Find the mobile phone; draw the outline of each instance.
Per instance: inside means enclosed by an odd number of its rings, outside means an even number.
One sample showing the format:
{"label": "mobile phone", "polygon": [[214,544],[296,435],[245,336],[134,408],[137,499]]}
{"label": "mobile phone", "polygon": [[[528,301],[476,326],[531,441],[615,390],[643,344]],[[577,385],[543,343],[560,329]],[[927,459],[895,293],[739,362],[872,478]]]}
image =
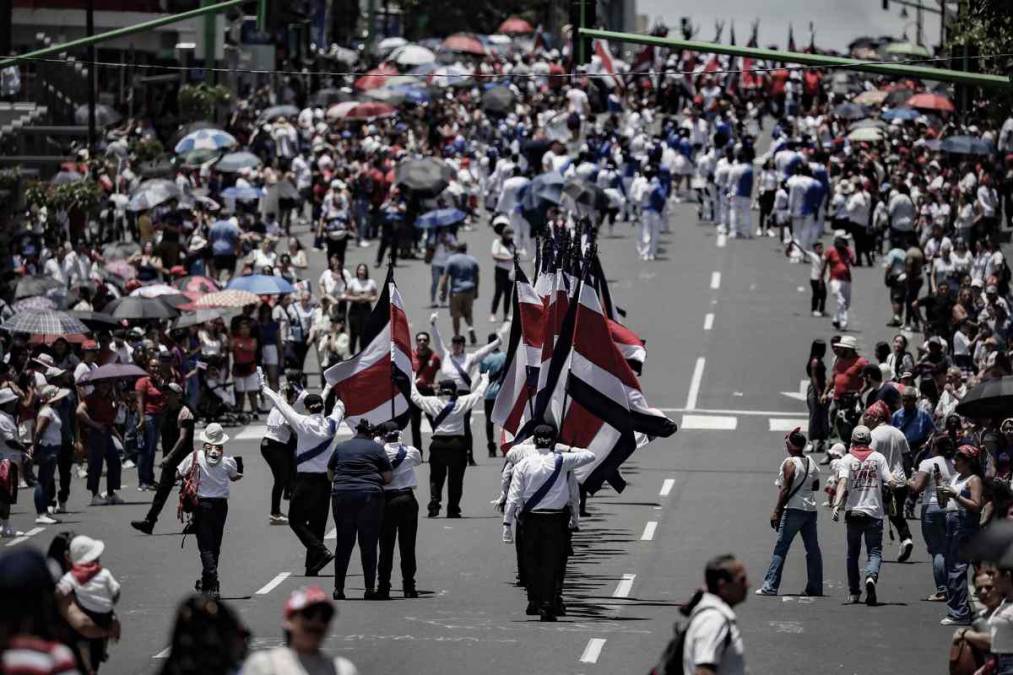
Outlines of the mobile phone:
{"label": "mobile phone", "polygon": [[238,472],[240,473],[244,473],[244,465],[242,456],[235,456],[234,459],[236,463]]}

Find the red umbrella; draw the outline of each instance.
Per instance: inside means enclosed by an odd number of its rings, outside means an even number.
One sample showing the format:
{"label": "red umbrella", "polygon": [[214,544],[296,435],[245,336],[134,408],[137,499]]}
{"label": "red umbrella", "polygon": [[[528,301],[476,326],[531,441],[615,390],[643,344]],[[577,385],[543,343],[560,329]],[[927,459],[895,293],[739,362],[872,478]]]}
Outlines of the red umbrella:
{"label": "red umbrella", "polygon": [[388,77],[395,76],[399,74],[395,67],[383,62],[380,66],[369,71],[355,81],[354,85],[358,90],[366,91],[379,88],[385,86]]}
{"label": "red umbrella", "polygon": [[486,51],[481,42],[475,36],[464,33],[457,33],[445,39],[442,44],[442,48],[447,50],[468,53],[478,55],[485,55]]}
{"label": "red umbrella", "polygon": [[506,34],[529,34],[534,32],[534,29],[530,23],[519,17],[513,16],[504,21],[499,27],[496,32]]}
{"label": "red umbrella", "polygon": [[194,275],[179,279],[174,282],[174,286],[189,297],[191,293],[199,295],[219,291],[221,289],[217,282],[207,276]]}
{"label": "red umbrella", "polygon": [[343,110],[340,115],[340,119],[352,119],[359,120],[393,116],[396,111],[393,107],[384,103],[376,102],[362,102]]}
{"label": "red umbrella", "polygon": [[57,339],[63,339],[72,344],[81,344],[90,339],[86,335],[75,333],[69,333],[65,334],[32,334],[29,339],[29,344],[36,345],[52,345]]}
{"label": "red umbrella", "polygon": [[925,93],[913,95],[905,104],[911,108],[953,112],[955,107],[951,100],[945,96],[939,94]]}

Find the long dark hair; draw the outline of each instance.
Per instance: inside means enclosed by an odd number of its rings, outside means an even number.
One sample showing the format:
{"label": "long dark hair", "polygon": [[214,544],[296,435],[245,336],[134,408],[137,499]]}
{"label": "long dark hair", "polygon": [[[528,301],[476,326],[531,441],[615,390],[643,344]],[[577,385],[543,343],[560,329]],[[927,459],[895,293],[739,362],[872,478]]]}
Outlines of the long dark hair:
{"label": "long dark hair", "polygon": [[825,341],[821,339],[814,339],[811,344],[810,353],[806,363],[806,374],[812,376],[812,363],[813,359],[817,359],[822,363],[827,351],[827,345]]}
{"label": "long dark hair", "polygon": [[161,671],[161,675],[227,675],[235,671],[246,655],[248,632],[231,609],[221,601],[195,594],[184,600],[177,610],[171,638],[170,653]]}

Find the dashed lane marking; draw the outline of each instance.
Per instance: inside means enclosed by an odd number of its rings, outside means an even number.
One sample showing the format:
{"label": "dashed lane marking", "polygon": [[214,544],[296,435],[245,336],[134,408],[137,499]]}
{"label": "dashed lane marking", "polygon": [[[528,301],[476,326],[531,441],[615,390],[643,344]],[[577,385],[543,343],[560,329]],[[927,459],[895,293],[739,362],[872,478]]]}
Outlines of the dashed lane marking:
{"label": "dashed lane marking", "polygon": [[705,366],[705,357],[699,357],[696,361],[692,375],[689,390],[687,395],[686,410],[695,410],[702,381],[703,374]]}
{"label": "dashed lane marking", "polygon": [[722,248],[726,246],[727,240],[727,234],[718,234],[716,238],[716,243],[717,247]]}
{"label": "dashed lane marking", "polygon": [[606,638],[590,638],[579,660],[582,663],[588,663],[592,664],[597,663],[604,646],[606,642]]}
{"label": "dashed lane marking", "polygon": [[659,493],[660,496],[668,496],[673,488],[675,484],[675,479],[669,478],[664,480],[662,486]]}
{"label": "dashed lane marking", "polygon": [[615,598],[628,598],[632,590],[633,583],[636,577],[636,574],[626,573],[622,577],[612,595]]}
{"label": "dashed lane marking", "polygon": [[703,329],[706,331],[712,330],[714,322],[715,316],[713,313],[707,313],[705,316],[704,325]]}
{"label": "dashed lane marking", "polygon": [[737,428],[738,418],[733,416],[701,415],[693,414],[684,414],[682,420],[681,429],[688,430],[734,430]]}
{"label": "dashed lane marking", "polygon": [[718,271],[714,271],[711,276],[710,287],[712,290],[716,290],[720,288],[721,280],[721,273]]}
{"label": "dashed lane marking", "polygon": [[257,591],[256,594],[261,595],[265,595],[269,593],[273,590],[289,577],[291,573],[289,572],[282,572],[277,575],[269,582]]}
{"label": "dashed lane marking", "polygon": [[803,433],[808,431],[808,424],[807,420],[801,420],[797,418],[769,418],[769,430],[772,432],[790,432],[799,426]]}
{"label": "dashed lane marking", "polygon": [[646,525],[641,537],[641,541],[651,541],[653,540],[658,523],[657,521],[648,521]]}
{"label": "dashed lane marking", "polygon": [[30,538],[44,531],[45,527],[36,527],[11,540],[10,542],[6,543],[7,548],[17,545],[26,541]]}

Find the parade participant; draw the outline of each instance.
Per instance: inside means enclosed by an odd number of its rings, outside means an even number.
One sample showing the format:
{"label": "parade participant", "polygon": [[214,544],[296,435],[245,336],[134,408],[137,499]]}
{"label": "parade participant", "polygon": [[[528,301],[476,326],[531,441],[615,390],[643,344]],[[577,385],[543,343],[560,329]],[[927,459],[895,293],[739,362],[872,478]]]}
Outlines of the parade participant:
{"label": "parade participant", "polygon": [[[442,360],[431,347],[431,336],[429,332],[421,331],[415,335],[416,346],[412,353],[412,362],[416,386],[422,395],[433,395],[436,375],[441,371]],[[412,403],[410,410],[412,441],[416,447],[421,447],[421,409]]]}
{"label": "parade participant", "polygon": [[771,563],[761,587],[755,591],[757,595],[778,595],[785,559],[796,534],[801,534],[806,551],[807,583],[803,594],[809,596],[822,596],[822,556],[818,542],[815,493],[819,488],[819,468],[815,462],[802,455],[807,441],[801,430],[797,428],[785,436],[785,448],[789,456],[781,464],[775,484],[778,488],[777,500],[770,518],[770,525],[778,534]]}
{"label": "parade participant", "polygon": [[[483,358],[479,365],[479,372],[488,375],[490,384],[485,393],[484,400],[485,428],[489,458],[496,458],[498,445],[495,441],[495,431],[492,414],[496,398],[500,390],[502,372],[506,362],[506,354],[498,348]],[[495,334],[489,334],[488,343],[498,342],[500,338]]]}
{"label": "parade participant", "polygon": [[835,298],[836,309],[832,324],[835,329],[843,331],[847,329],[848,317],[848,312],[851,302],[851,267],[855,264],[854,255],[848,245],[846,232],[841,230],[834,233],[834,246],[823,255],[823,269],[820,276],[823,278],[824,273],[829,273],[829,287]]}
{"label": "parade participant", "polygon": [[225,445],[230,439],[220,424],[212,423],[203,430],[198,439],[204,445],[185,457],[177,468],[177,475],[181,478],[186,478],[196,464],[198,505],[194,515],[194,526],[202,568],[202,574],[196,588],[205,594],[217,598],[219,594],[219,564],[222,540],[228,511],[228,501],[230,490],[230,482],[237,481],[243,477],[241,460],[224,454]]}
{"label": "parade participant", "polygon": [[332,483],[332,506],[336,529],[335,576],[334,599],[344,599],[345,580],[352,550],[358,538],[365,586],[364,600],[378,599],[375,587],[377,549],[384,506],[383,486],[391,482],[393,469],[383,447],[374,440],[373,426],[362,418],[357,424],[355,437],[336,446],[327,464],[328,474]]}
{"label": "parade participant", "polygon": [[891,412],[886,402],[878,401],[867,409],[863,416],[863,422],[871,431],[871,448],[885,457],[889,468],[897,483],[896,487],[885,496],[887,516],[901,541],[898,562],[906,562],[912,553],[913,545],[910,529],[905,517],[905,506],[908,495],[908,488],[906,482],[908,470],[904,468],[912,464],[909,446],[903,433],[889,423]]}
{"label": "parade participant", "polygon": [[751,159],[744,151],[739,151],[735,158],[735,163],[730,167],[728,176],[730,208],[730,237],[752,239],[751,211],[750,206],[752,200],[753,182],[754,174]]}
{"label": "parade participant", "polygon": [[340,656],[331,658],[324,654],[321,648],[328,635],[328,629],[336,611],[332,602],[321,588],[313,585],[292,592],[285,604],[283,626],[285,642],[283,646],[257,651],[250,655],[242,666],[241,672],[245,675],[358,675],[358,671],[350,661]]}
{"label": "parade participant", "polygon": [[552,425],[540,424],[532,431],[537,452],[522,459],[514,466],[504,509],[503,542],[513,543],[513,526],[520,521],[523,530],[522,545],[523,566],[528,594],[528,614],[538,613],[541,621],[555,621],[558,614],[557,581],[563,576],[566,562],[570,514],[568,510],[571,500],[569,477],[573,470],[595,461],[594,453],[580,448],[570,448],[564,452],[554,452],[557,431]]}
{"label": "parade participant", "polygon": [[192,454],[194,442],[194,432],[195,418],[193,410],[183,400],[183,391],[181,386],[171,382],[166,389],[167,409],[177,409],[174,425],[179,431],[173,446],[161,462],[159,479],[152,503],[144,520],[130,522],[133,528],[146,534],[151,534],[159,516],[175,484],[178,467],[188,455]]}
{"label": "parade participant", "polygon": [[32,445],[29,451],[29,455],[37,466],[37,482],[35,486],[34,499],[37,516],[35,522],[39,524],[55,524],[61,522],[48,514],[49,502],[56,497],[55,475],[58,456],[63,442],[62,435],[62,422],[53,405],[70,395],[70,391],[48,384],[39,389],[39,398],[42,405],[37,414]]}
{"label": "parade participant", "polygon": [[481,401],[488,383],[488,376],[482,375],[475,389],[468,394],[459,397],[457,385],[452,380],[443,380],[439,383],[437,396],[423,396],[413,384],[411,396],[412,402],[432,418],[433,433],[430,448],[430,499],[428,507],[428,517],[436,517],[440,511],[444,482],[448,481],[447,504],[447,518],[461,518],[460,500],[463,490],[463,480],[467,462],[467,450],[465,428],[467,414]]}
{"label": "parade participant", "polygon": [[[115,428],[117,408],[112,381],[102,380],[87,387],[92,392],[83,397],[78,405],[76,413],[79,431],[83,438],[88,455],[88,469],[87,488],[92,496],[90,505],[122,504],[124,500],[115,492],[121,488],[121,460],[113,439],[118,433]],[[98,493],[104,464],[106,471],[106,493],[104,497]]]}
{"label": "parade participant", "polygon": [[305,564],[307,576],[315,576],[335,557],[323,544],[330,500],[331,488],[326,472],[332,443],[343,418],[345,407],[343,401],[337,400],[330,416],[324,417],[324,400],[319,394],[309,394],[302,401],[308,414],[300,414],[277,393],[264,385],[261,377],[261,393],[270,400],[289,424],[296,437],[295,460],[295,476],[289,510],[289,525],[306,549]]}
{"label": "parade participant", "polygon": [[811,296],[810,302],[812,317],[823,317],[825,313],[826,297],[827,299],[826,271],[824,263],[824,250],[821,242],[815,242],[811,251],[802,249],[795,240],[790,240],[787,245],[786,252],[792,262],[803,262],[803,258],[791,258],[794,249],[803,257],[809,261],[810,269],[810,282]]}
{"label": "parade participant", "polygon": [[894,487],[894,481],[885,457],[871,448],[871,432],[867,427],[860,425],[852,429],[850,453],[843,458],[835,491],[832,514],[835,522],[839,520],[840,512],[844,507],[847,530],[847,546],[846,561],[850,602],[858,603],[861,597],[858,561],[863,538],[867,552],[864,586],[866,595],[865,601],[868,606],[877,605],[877,588],[882,556],[883,519],[885,515],[882,494],[885,487]]}
{"label": "parade participant", "polygon": [[978,531],[983,498],[983,472],[981,466],[979,448],[971,445],[961,445],[954,456],[954,475],[950,478],[950,482],[939,490],[939,495],[947,500],[946,529],[946,548],[945,559],[947,579],[947,615],[939,622],[943,625],[964,625],[970,623],[971,613],[967,590],[967,572],[969,564],[962,550]]}
{"label": "parade participant", "polygon": [[394,422],[386,422],[376,430],[384,442],[384,448],[393,470],[392,480],[384,486],[385,503],[383,512],[379,543],[378,585],[377,594],[380,599],[389,599],[390,594],[395,542],[399,549],[404,597],[411,599],[419,597],[415,585],[416,563],[415,548],[419,506],[414,494],[416,483],[415,467],[422,463],[421,453],[415,447],[404,445],[401,441],[401,433]]}
{"label": "parade participant", "polygon": [[[268,414],[264,436],[261,442],[261,452],[271,471],[273,482],[271,492],[269,521],[271,525],[289,525],[289,520],[281,511],[281,501],[283,497],[289,500],[294,476],[294,459],[295,441],[291,428],[279,408],[274,406]],[[281,389],[287,403],[301,412],[306,394],[290,381]]]}

